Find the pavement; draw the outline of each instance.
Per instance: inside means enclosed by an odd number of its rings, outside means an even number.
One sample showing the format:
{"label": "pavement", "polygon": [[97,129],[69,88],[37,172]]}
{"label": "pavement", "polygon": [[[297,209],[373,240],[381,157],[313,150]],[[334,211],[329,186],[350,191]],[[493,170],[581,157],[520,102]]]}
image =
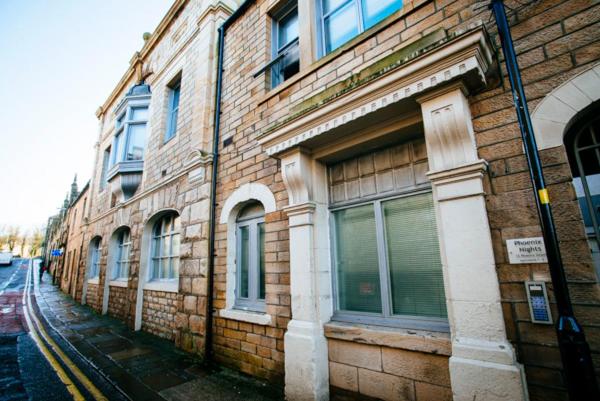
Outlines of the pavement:
{"label": "pavement", "polygon": [[[284,400],[283,389],[221,366],[205,366],[197,356],[183,352],[175,347],[173,343],[142,332],[134,332],[119,320],[98,314],[86,306],[79,305],[69,296],[50,283],[50,275],[45,275],[43,281],[36,286],[35,296],[37,305],[36,310],[54,337],[58,337],[70,353],[78,354],[93,371],[104,379],[95,381],[107,381],[126,399],[145,401],[158,400],[232,400]],[[0,342],[0,354],[2,346]]]}

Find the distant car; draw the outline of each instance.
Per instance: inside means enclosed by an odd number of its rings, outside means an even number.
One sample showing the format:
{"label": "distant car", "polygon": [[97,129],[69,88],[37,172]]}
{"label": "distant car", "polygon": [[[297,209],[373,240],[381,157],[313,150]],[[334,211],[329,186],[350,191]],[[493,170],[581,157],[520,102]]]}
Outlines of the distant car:
{"label": "distant car", "polygon": [[13,256],[12,252],[0,252],[0,265],[9,265],[9,267],[12,263],[12,260]]}

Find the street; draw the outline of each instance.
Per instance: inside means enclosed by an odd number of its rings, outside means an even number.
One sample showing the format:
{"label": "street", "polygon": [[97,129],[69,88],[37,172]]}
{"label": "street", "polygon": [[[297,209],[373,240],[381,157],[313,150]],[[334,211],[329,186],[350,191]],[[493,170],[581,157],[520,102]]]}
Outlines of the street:
{"label": "street", "polygon": [[38,277],[38,262],[21,259],[13,261],[13,266],[0,267],[0,400],[174,400],[281,400],[281,389],[222,367],[206,366],[193,356],[176,350],[172,343],[141,333],[132,332],[120,322],[112,318],[95,314],[87,307],[79,305],[52,285],[50,275],[46,273],[40,283]]}
{"label": "street", "polygon": [[[30,295],[28,289],[32,289],[33,277],[28,276],[30,261],[26,259],[15,259],[10,267],[0,266],[0,400],[69,400],[99,399],[122,400],[126,399],[114,386],[100,375],[86,362],[69,347],[65,343],[54,331],[47,327],[37,315],[39,313],[33,301],[27,311],[27,299]],[[89,381],[93,383],[91,387]]]}

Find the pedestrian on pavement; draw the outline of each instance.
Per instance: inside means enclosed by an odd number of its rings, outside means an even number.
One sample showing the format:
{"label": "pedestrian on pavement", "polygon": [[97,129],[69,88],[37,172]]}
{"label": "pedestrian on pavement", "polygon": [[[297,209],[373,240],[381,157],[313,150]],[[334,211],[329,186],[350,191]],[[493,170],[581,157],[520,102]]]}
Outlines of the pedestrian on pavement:
{"label": "pedestrian on pavement", "polygon": [[39,281],[42,282],[43,274],[46,269],[46,266],[44,258],[40,259],[39,272]]}

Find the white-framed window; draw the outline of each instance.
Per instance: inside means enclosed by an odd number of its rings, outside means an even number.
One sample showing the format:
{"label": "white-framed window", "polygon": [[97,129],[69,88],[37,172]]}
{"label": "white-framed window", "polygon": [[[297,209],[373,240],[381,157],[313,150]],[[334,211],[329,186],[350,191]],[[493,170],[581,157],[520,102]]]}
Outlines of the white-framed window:
{"label": "white-framed window", "polygon": [[235,308],[261,312],[265,312],[265,261],[264,254],[265,234],[264,209],[260,203],[252,202],[244,207],[240,212],[236,221],[236,289]]}
{"label": "white-framed window", "polygon": [[96,238],[91,242],[90,249],[90,266],[88,278],[90,279],[94,279],[99,277],[100,269],[100,262],[102,249],[101,244],[101,238]]}
{"label": "white-framed window", "polygon": [[433,198],[430,185],[425,174],[428,169],[424,140],[417,140],[329,165],[331,226],[335,303],[334,319],[353,322],[447,331],[448,327],[442,267]]}
{"label": "white-framed window", "polygon": [[320,18],[322,37],[321,45],[323,54],[328,54],[354,37],[373,26],[395,12],[402,8],[402,0],[317,0],[320,10]]}
{"label": "white-framed window", "polygon": [[115,264],[113,268],[113,272],[112,277],[113,280],[124,280],[128,279],[129,275],[130,258],[131,248],[131,244],[130,229],[122,229],[118,234],[116,245],[116,255]]}
{"label": "white-framed window", "polygon": [[122,162],[143,160],[146,141],[146,127],[149,114],[148,111],[148,105],[139,105],[134,103],[130,105],[117,117],[115,125],[115,134],[112,149],[111,165]]}
{"label": "white-framed window", "polygon": [[173,280],[178,278],[179,270],[179,253],[180,247],[179,216],[173,213],[162,216],[154,225],[152,231],[150,274],[150,281]]}
{"label": "white-framed window", "polygon": [[177,127],[178,115],[180,100],[181,83],[181,79],[177,78],[172,84],[168,86],[169,90],[168,102],[168,106],[167,125],[164,139],[164,143],[168,141],[176,135]]}

